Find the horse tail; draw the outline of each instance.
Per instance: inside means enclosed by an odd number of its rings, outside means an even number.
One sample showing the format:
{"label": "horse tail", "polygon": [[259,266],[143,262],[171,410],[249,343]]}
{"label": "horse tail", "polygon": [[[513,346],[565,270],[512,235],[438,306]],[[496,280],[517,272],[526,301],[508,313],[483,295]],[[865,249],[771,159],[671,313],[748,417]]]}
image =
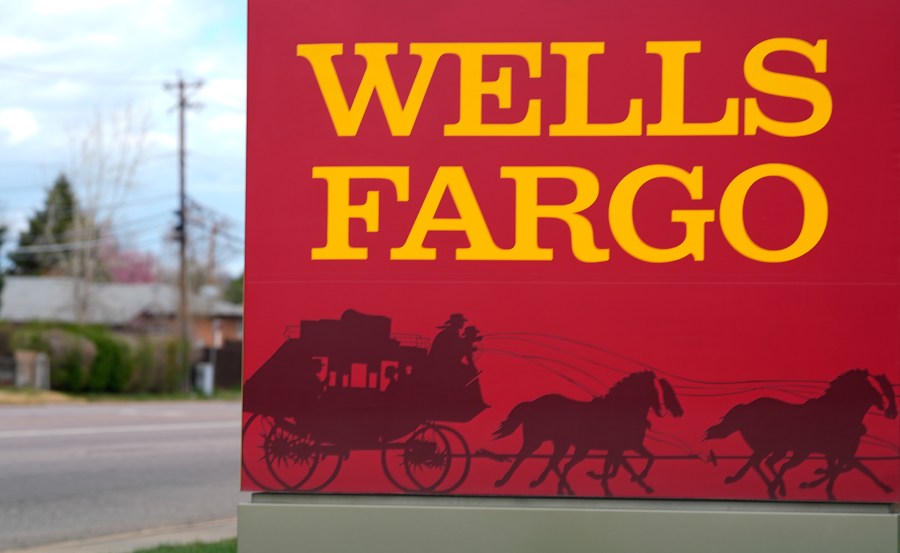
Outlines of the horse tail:
{"label": "horse tail", "polygon": [[665,379],[659,379],[659,383],[662,393],[663,403],[667,410],[671,412],[673,416],[677,418],[683,415],[684,411],[679,401],[671,384]]}
{"label": "horse tail", "polygon": [[507,417],[498,427],[493,433],[494,439],[499,439],[511,435],[524,421],[524,412],[529,402],[525,402],[518,405],[512,409]]}
{"label": "horse tail", "polygon": [[898,410],[893,390],[893,387],[885,375],[873,375],[874,380],[880,385],[882,391],[888,403],[885,406],[885,414],[887,418],[892,419],[896,418],[898,414]]}
{"label": "horse tail", "polygon": [[721,422],[707,429],[704,435],[704,440],[717,439],[722,439],[739,430],[745,421],[743,416],[745,405],[738,405],[733,408],[722,418]]}

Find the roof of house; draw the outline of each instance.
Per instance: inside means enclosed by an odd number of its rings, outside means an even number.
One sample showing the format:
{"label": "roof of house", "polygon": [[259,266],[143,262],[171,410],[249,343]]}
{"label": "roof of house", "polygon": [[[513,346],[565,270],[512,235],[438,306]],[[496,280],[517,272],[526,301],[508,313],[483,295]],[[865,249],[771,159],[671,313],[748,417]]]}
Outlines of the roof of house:
{"label": "roof of house", "polygon": [[[89,286],[87,311],[84,322],[113,326],[125,326],[141,315],[172,316],[178,309],[178,289],[170,285],[155,283],[94,283]],[[75,280],[68,277],[42,277],[6,276],[0,299],[0,320],[23,322],[38,320],[60,322],[76,322],[75,309]],[[189,300],[190,312],[195,315],[214,317],[242,317],[242,306],[216,299],[208,298],[192,294]]]}

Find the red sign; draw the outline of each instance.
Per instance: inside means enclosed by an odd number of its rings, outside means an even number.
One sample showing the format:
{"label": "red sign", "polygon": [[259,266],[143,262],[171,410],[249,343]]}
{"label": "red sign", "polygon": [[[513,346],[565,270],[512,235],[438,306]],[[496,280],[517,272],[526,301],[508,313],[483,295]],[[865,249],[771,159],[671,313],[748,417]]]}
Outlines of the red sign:
{"label": "red sign", "polygon": [[872,0],[850,9],[838,2],[763,1],[741,6],[692,0],[674,3],[484,1],[406,2],[250,0],[250,21],[243,489],[296,492],[628,497],[873,502],[900,502],[900,438],[896,402],[900,373],[900,73],[900,3]]}

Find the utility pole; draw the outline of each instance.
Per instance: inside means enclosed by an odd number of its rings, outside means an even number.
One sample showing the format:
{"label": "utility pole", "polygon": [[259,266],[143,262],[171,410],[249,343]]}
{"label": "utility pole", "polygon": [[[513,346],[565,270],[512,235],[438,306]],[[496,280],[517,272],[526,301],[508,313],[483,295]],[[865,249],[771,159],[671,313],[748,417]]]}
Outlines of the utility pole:
{"label": "utility pole", "polygon": [[187,233],[186,167],[185,118],[187,109],[198,109],[200,105],[189,101],[188,92],[197,90],[204,85],[202,80],[186,82],[180,74],[177,82],[163,84],[167,91],[177,91],[178,97],[176,107],[179,113],[179,138],[178,142],[179,156],[179,197],[178,222],[176,226],[176,238],[179,243],[179,297],[178,314],[179,340],[179,358],[184,374],[183,386],[185,391],[191,391],[190,375],[191,333],[190,335],[187,251],[188,238]]}

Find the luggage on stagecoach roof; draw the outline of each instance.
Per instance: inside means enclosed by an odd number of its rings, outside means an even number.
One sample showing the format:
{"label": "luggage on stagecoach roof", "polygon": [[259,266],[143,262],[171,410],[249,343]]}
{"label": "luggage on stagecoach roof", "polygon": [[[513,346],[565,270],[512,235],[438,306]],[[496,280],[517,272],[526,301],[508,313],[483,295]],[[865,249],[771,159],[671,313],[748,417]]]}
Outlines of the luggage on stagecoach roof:
{"label": "luggage on stagecoach roof", "polygon": [[316,321],[300,321],[300,339],[306,343],[315,347],[328,349],[340,345],[352,344],[368,349],[373,345],[377,347],[384,347],[391,338],[391,320],[381,315],[367,315],[351,309],[347,309],[339,320],[331,319],[323,319]]}

